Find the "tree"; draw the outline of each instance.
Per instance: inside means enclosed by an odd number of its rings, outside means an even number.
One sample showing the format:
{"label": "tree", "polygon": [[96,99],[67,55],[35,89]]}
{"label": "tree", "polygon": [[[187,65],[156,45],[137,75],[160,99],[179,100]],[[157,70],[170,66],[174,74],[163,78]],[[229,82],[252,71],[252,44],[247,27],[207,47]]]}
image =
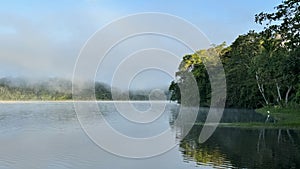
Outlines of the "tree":
{"label": "tree", "polygon": [[[177,100],[180,104],[181,100],[180,87],[185,87],[189,86],[187,78],[188,78],[191,72],[197,82],[200,99],[200,105],[203,106],[208,106],[210,105],[211,95],[211,85],[208,73],[206,69],[206,66],[214,66],[217,62],[215,61],[216,57],[212,57],[213,54],[221,55],[226,44],[224,43],[220,45],[213,45],[211,48],[207,49],[200,50],[193,54],[189,54],[184,56],[182,61],[179,66],[178,71],[177,73],[176,71],[176,76],[177,80],[172,82],[169,88],[169,90],[171,94],[171,100]],[[190,91],[191,92],[190,96],[191,94],[196,91]],[[188,95],[187,93],[184,94]]]}
{"label": "tree", "polygon": [[[265,38],[264,44],[265,54],[268,59],[269,63],[273,64],[272,68],[273,76],[271,74],[270,77],[274,78],[276,86],[278,96],[276,100],[280,104],[283,99],[286,106],[288,104],[291,93],[296,90],[297,85],[299,82],[299,58],[300,32],[300,0],[284,0],[281,4],[276,7],[275,6],[276,12],[272,13],[261,13],[256,15],[256,22],[260,24],[267,22],[265,29],[262,33],[266,39]],[[284,98],[282,98],[281,93],[282,93],[281,89],[284,90]]]}
{"label": "tree", "polygon": [[173,94],[171,98],[175,100],[180,100],[179,90],[178,87],[185,82],[185,72],[192,72],[197,81],[201,99],[200,101],[201,105],[209,105],[211,92],[209,77],[205,65],[217,63],[210,56],[214,50],[220,56],[226,74],[227,88],[227,98],[226,107],[258,108],[264,106],[278,105],[281,106],[288,106],[290,102],[299,103],[300,99],[300,32],[300,0],[284,0],[281,4],[274,8],[277,10],[273,13],[260,13],[255,16],[255,21],[260,24],[267,22],[264,30],[259,33],[252,31],[244,35],[240,35],[229,47],[225,47],[225,43],[211,48],[198,51],[196,53],[184,56],[182,61],[179,66],[179,71],[176,73],[177,81],[172,82],[170,89]]}
{"label": "tree", "polygon": [[[244,35],[240,35],[232,44],[227,50],[221,57],[225,69],[227,85],[227,92],[228,90],[227,99],[227,106],[232,107],[241,107],[248,108],[257,107],[263,105],[268,104],[268,100],[265,93],[265,87],[262,83],[262,79],[256,74],[253,68],[253,61],[256,56],[260,54],[261,50],[261,38],[259,34],[254,32],[255,31],[251,31]],[[258,90],[259,87],[262,90]]]}
{"label": "tree", "polygon": [[262,12],[256,15],[255,20],[257,23],[262,24],[266,22],[267,22],[266,25],[265,30],[273,32],[276,34],[281,36],[282,40],[286,43],[291,47],[298,47],[300,44],[300,31],[299,33],[300,27],[300,0],[284,0],[281,4],[275,7],[277,11],[273,13],[266,13]]}
{"label": "tree", "polygon": [[169,87],[170,95],[170,100],[174,101],[178,101],[176,102],[181,103],[181,98],[180,89],[178,85],[179,84],[174,81],[172,81]]}

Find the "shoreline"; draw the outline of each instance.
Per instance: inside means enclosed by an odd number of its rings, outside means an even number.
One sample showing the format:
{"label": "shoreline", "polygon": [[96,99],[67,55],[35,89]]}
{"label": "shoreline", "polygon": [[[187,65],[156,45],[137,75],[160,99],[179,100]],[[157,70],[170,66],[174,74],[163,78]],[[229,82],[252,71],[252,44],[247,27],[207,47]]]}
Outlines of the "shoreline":
{"label": "shoreline", "polygon": [[174,103],[167,100],[156,100],[152,101],[148,100],[23,100],[25,101],[19,100],[15,100],[17,101],[11,100],[0,100],[0,104],[23,104],[40,103],[74,103],[78,102],[78,103],[82,102],[84,103],[93,102],[102,103],[100,102],[106,103],[123,102],[135,102],[137,103],[142,102],[146,102],[163,103]]}

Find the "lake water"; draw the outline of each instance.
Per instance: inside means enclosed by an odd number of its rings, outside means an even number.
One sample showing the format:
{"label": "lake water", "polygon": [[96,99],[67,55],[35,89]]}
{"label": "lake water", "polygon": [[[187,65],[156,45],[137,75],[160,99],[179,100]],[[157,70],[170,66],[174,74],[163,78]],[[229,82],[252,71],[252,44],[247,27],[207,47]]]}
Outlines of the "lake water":
{"label": "lake water", "polygon": [[[143,125],[130,122],[118,114],[112,102],[103,102],[99,103],[99,108],[103,114],[103,118],[116,130],[128,136],[140,138],[154,136],[169,128],[175,133],[169,136],[176,142],[176,146],[170,150],[157,156],[147,158],[137,159],[126,158],[115,155],[104,150],[97,145],[83,131],[79,123],[72,103],[62,103],[54,102],[48,103],[43,102],[39,103],[16,103],[10,104],[4,103],[0,104],[0,169],[142,169],[183,169],[206,168],[300,168],[300,131],[296,130],[278,129],[252,129],[230,128],[218,128],[210,138],[204,143],[200,144],[198,140],[202,127],[198,125],[193,126],[189,133],[183,138],[179,136],[183,134],[185,124],[177,125],[173,121],[177,117],[178,105],[174,104],[167,104],[164,112],[155,122]],[[249,110],[226,109],[222,121],[223,122],[236,122],[263,121],[267,118]],[[87,117],[90,126],[96,125],[102,122],[92,115]],[[149,107],[149,103],[137,102],[134,107],[141,110],[147,110]],[[206,109],[201,109],[196,121],[201,121],[205,119],[206,115]],[[112,144],[118,143],[119,140],[111,140]],[[132,151],[138,151],[136,147],[132,147]]]}

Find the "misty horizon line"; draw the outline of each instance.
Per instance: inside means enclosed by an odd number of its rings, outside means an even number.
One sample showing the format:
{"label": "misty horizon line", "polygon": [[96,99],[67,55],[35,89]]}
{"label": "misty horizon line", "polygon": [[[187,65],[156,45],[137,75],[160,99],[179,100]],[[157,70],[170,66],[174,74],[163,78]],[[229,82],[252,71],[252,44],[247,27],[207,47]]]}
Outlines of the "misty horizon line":
{"label": "misty horizon line", "polygon": [[[73,83],[73,78],[69,78],[56,76],[40,77],[19,76],[18,76],[4,76],[0,77],[0,82],[2,82],[6,80],[12,85],[15,86],[21,85],[22,82],[25,82],[27,86],[32,86],[53,81],[55,81],[63,83],[70,83],[71,87],[70,85],[71,89],[74,84]],[[153,90],[158,89],[165,91],[167,91],[169,87],[170,86],[164,85],[154,87],[150,87],[142,89],[125,89],[120,87],[112,86],[111,84],[98,80],[94,79],[96,80],[83,80],[80,85],[87,85],[87,86],[92,84],[95,83],[94,85],[99,84],[111,89],[111,90],[128,91],[136,92],[143,91],[149,91]]]}

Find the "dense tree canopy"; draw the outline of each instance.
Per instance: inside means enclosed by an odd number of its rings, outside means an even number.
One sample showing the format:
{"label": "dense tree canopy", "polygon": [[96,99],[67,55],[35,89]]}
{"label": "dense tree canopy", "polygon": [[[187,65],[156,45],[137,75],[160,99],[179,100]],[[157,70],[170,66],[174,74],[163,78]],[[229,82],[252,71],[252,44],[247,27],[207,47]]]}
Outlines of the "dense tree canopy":
{"label": "dense tree canopy", "polygon": [[[211,91],[209,78],[203,62],[203,60],[212,58],[207,54],[211,50],[216,51],[222,61],[226,75],[227,87],[227,107],[257,108],[263,106],[269,106],[273,105],[284,106],[294,105],[299,106],[300,94],[300,51],[299,44],[300,36],[299,32],[300,28],[300,11],[299,0],[286,0],[280,5],[275,8],[277,11],[273,13],[261,13],[256,16],[256,22],[262,24],[268,20],[265,29],[261,32],[250,31],[244,35],[240,35],[231,45],[226,48],[224,43],[206,50],[202,50],[198,51],[194,54],[184,56],[176,76],[181,77],[187,71],[192,72],[198,83],[200,95],[200,105],[209,107]],[[172,93],[171,100],[176,100],[180,103],[180,91],[179,87],[182,81],[178,80],[172,82],[169,89]]]}

